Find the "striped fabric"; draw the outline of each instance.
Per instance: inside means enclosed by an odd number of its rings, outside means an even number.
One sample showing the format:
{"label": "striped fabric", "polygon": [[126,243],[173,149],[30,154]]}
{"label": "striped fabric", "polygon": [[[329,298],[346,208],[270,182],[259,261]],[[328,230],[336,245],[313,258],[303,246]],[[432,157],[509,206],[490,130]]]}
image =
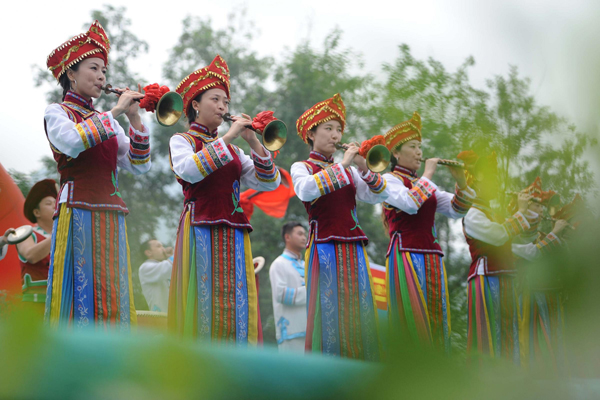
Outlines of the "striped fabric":
{"label": "striped fabric", "polygon": [[365,175],[361,175],[362,178],[369,187],[372,192],[377,193],[381,193],[386,187],[386,181],[379,173],[375,173],[369,170]]}
{"label": "striped fabric", "polygon": [[370,360],[379,360],[379,337],[377,329],[377,314],[374,296],[373,285],[366,252],[361,242],[330,242],[316,244],[313,237],[306,254],[308,307],[308,320],[306,334],[306,351],[341,357]]}
{"label": "striped fabric", "polygon": [[344,170],[341,166],[341,164],[334,164],[325,168],[319,172],[313,175],[322,196],[323,195],[328,194],[350,184],[350,182]]}
{"label": "striped fabric", "polygon": [[419,208],[424,204],[424,202],[432,196],[436,189],[427,181],[423,179],[419,179],[413,183],[413,187],[408,191],[408,194],[415,203]]}
{"label": "striped fabric", "polygon": [[558,237],[552,233],[551,232],[535,244],[541,252],[545,254],[549,253],[553,250],[562,245],[562,241]]}
{"label": "striped fabric", "polygon": [[450,307],[446,271],[441,255],[432,253],[416,253],[399,251],[400,244],[397,237],[393,243],[387,262],[387,272],[386,280],[388,303],[388,320],[391,334],[402,339],[426,345],[432,345],[449,353],[451,344],[450,338],[451,328]]}
{"label": "striped fabric", "polygon": [[466,196],[463,191],[459,189],[458,185],[455,185],[455,195],[452,200],[451,203],[452,208],[458,213],[462,214],[466,214],[472,205],[472,201]]}
{"label": "striped fabric", "polygon": [[130,144],[130,148],[128,156],[131,163],[135,165],[147,164],[150,160],[150,155],[149,136],[147,135],[141,136],[143,135],[136,134],[131,126],[129,129]]}
{"label": "striped fabric", "polygon": [[129,252],[124,214],[110,211],[97,212],[75,208],[68,208],[64,202],[61,206],[59,216],[54,222],[45,316],[51,327],[63,327],[72,326],[79,330],[92,325],[100,328],[117,327],[121,331],[130,331],[130,325],[136,325],[136,313],[134,309]]}
{"label": "striped fabric", "polygon": [[513,237],[522,233],[528,230],[530,226],[525,217],[519,212],[518,212],[506,220],[503,224],[503,226],[506,230],[509,236],[509,237]]}
{"label": "striped fabric", "polygon": [[468,359],[481,359],[482,355],[512,360],[515,364],[520,365],[519,318],[517,307],[518,303],[515,286],[516,286],[514,277],[508,275],[494,276],[485,276],[479,275],[468,281],[468,324],[467,353]]}
{"label": "striped fabric", "polygon": [[[273,182],[277,179],[279,175],[279,171],[273,162],[273,158],[271,157],[267,160],[263,160],[253,153],[252,154],[252,158],[254,163],[255,171],[255,175],[259,182]],[[270,156],[270,153],[266,153]]]}
{"label": "striped fabric", "polygon": [[293,306],[295,300],[297,289],[293,288],[286,287],[283,292],[282,295],[281,301],[284,305]]}
{"label": "striped fabric", "polygon": [[101,113],[99,114],[95,114],[75,125],[75,127],[81,138],[86,150],[99,144],[111,138],[117,134],[112,128],[109,117],[107,113]]}
{"label": "striped fabric", "polygon": [[523,293],[522,317],[520,331],[521,356],[523,364],[537,369],[548,369],[554,372],[567,372],[567,361],[565,352],[564,331],[565,325],[563,305],[564,301],[564,296],[561,290],[528,290]]}
{"label": "striped fabric", "polygon": [[188,209],[182,217],[178,231],[169,299],[168,323],[170,331],[182,336],[208,341],[223,342],[239,346],[256,345],[258,340],[258,307],[256,285],[249,236],[245,229],[237,229],[224,225],[190,226],[190,213]]}
{"label": "striped fabric", "polygon": [[193,156],[193,158],[200,173],[205,177],[233,160],[226,148],[222,140],[218,140],[210,143],[205,143],[202,149]]}

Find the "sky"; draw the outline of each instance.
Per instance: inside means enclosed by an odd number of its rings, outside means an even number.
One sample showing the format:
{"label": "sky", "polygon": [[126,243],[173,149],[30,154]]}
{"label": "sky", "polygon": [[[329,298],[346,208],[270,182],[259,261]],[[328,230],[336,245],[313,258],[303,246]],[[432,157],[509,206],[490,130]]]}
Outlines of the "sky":
{"label": "sky", "polygon": [[483,89],[486,80],[497,74],[507,74],[510,65],[518,66],[521,75],[531,77],[533,93],[538,101],[571,120],[582,130],[598,133],[600,102],[600,1],[570,1],[496,0],[492,1],[440,0],[359,2],[330,0],[264,1],[177,2],[173,3],[130,0],[126,2],[108,1],[72,2],[12,2],[10,18],[5,13],[0,29],[3,56],[0,65],[4,95],[0,97],[0,162],[7,169],[30,172],[41,167],[40,159],[51,154],[44,132],[42,119],[46,105],[43,88],[34,88],[32,65],[45,66],[46,56],[66,39],[83,32],[82,25],[91,22],[91,11],[107,4],[127,7],[127,17],[132,19],[132,32],[149,43],[149,54],[134,61],[133,66],[153,82],[162,82],[162,66],[182,31],[181,23],[187,14],[212,18],[214,28],[225,28],[230,10],[246,7],[247,18],[255,22],[260,34],[253,44],[259,54],[280,57],[307,38],[318,47],[327,34],[337,26],[344,32],[343,45],[362,53],[366,71],[379,74],[383,63],[391,62],[398,56],[398,45],[407,43],[417,58],[434,57],[452,71],[471,55],[477,61],[470,74],[472,84]]}

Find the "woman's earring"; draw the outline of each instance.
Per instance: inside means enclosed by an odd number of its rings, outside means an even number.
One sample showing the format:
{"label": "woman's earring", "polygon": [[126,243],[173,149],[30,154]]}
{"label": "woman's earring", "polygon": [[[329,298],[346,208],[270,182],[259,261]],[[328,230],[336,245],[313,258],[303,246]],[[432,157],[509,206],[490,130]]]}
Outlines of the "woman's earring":
{"label": "woman's earring", "polygon": [[76,90],[77,86],[77,83],[75,79],[74,81],[74,86],[73,90],[77,91]]}
{"label": "woman's earring", "polygon": [[194,110],[196,111],[196,118],[198,118],[199,114],[199,110],[198,109]]}

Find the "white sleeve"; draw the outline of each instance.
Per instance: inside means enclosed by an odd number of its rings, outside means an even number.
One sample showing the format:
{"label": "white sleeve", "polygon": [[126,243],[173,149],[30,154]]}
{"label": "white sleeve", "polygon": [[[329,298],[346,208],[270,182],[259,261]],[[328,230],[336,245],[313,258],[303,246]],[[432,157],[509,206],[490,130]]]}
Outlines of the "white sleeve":
{"label": "white sleeve", "polygon": [[390,173],[386,173],[384,176],[387,183],[389,194],[386,203],[409,214],[416,214],[427,199],[429,198],[438,190],[437,185],[425,177],[421,177],[413,184],[413,188],[410,189],[406,187],[401,179]]}
{"label": "white sleeve", "polygon": [[495,246],[500,246],[504,244],[515,236],[529,229],[529,224],[524,216],[519,212],[502,224],[492,221],[481,211],[475,208],[471,208],[464,218],[464,226],[466,234],[473,238]]}
{"label": "white sleeve", "polygon": [[286,277],[285,267],[276,260],[271,265],[269,272],[271,284],[275,299],[277,302],[288,306],[298,306],[306,304],[306,286],[294,287],[289,286]]}
{"label": "white sleeve", "polygon": [[144,125],[142,125],[142,131],[138,131],[130,127],[129,130],[129,135],[126,135],[123,129],[115,118],[113,121],[113,129],[117,132],[118,148],[118,156],[117,163],[118,167],[126,170],[136,175],[142,174],[148,172],[151,166],[149,139],[149,129]]}
{"label": "white sleeve", "polygon": [[445,191],[439,190],[436,192],[437,206],[436,211],[448,217],[448,218],[457,219],[464,217],[470,207],[472,202],[477,197],[475,192],[472,188],[468,187],[464,190],[456,189],[456,193],[450,193]]}
{"label": "white sleeve", "polygon": [[376,204],[381,203],[387,199],[389,194],[385,178],[379,174],[368,171],[364,174],[354,167],[350,167],[356,187],[356,198],[360,201],[371,204]]}
{"label": "white sleeve", "polygon": [[341,163],[333,164],[315,174],[308,170],[309,166],[302,162],[295,162],[292,166],[290,171],[296,195],[302,201],[309,202],[343,187],[351,183]]}
{"label": "white sleeve", "polygon": [[141,284],[153,283],[170,279],[172,271],[173,266],[171,260],[164,260],[164,261],[153,263],[145,263],[140,267],[139,272],[139,278]]}
{"label": "white sleeve", "polygon": [[232,155],[222,139],[218,139],[210,143],[206,143],[201,150],[196,153],[190,143],[182,135],[173,135],[169,142],[171,165],[175,175],[187,182],[194,183],[200,182],[211,173],[227,164],[233,160]]}
{"label": "white sleeve", "polygon": [[251,151],[251,157],[245,154],[243,150],[238,147],[239,151],[239,156],[242,166],[241,179],[241,183],[253,189],[261,191],[271,191],[277,189],[281,182],[281,177],[279,171],[273,162],[272,155],[267,149],[263,147],[266,157],[262,157],[252,150]]}
{"label": "white sleeve", "polygon": [[538,258],[541,254],[539,249],[534,243],[520,244],[513,244],[511,245],[513,254],[528,261],[532,261]]}

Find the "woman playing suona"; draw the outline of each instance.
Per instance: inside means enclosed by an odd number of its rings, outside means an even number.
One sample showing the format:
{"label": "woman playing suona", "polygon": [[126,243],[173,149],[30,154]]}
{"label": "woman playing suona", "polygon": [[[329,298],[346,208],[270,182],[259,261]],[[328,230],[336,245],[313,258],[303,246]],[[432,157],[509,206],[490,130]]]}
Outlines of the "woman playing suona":
{"label": "woman playing suona", "polygon": [[[46,305],[46,317],[52,327],[72,326],[81,328],[91,324],[100,327],[117,326],[121,330],[129,330],[130,325],[136,323],[125,219],[128,210],[119,192],[117,166],[134,174],[146,173],[150,167],[149,130],[142,124],[136,100],[144,96],[138,92],[123,88],[116,106],[108,112],[100,113],[94,109],[92,99],[101,95],[108,63],[109,41],[101,25],[96,20],[88,31],[65,42],[49,55],[47,65],[63,89],[63,103],[47,106],[44,119],[46,132],[61,178],[57,209],[52,232],[52,246]],[[130,122],[129,133],[125,133],[115,118],[124,114]]]}
{"label": "woman playing suona", "polygon": [[[564,346],[564,316],[563,307],[564,295],[561,289],[561,271],[554,268],[548,257],[557,254],[564,244],[564,240],[560,236],[569,225],[567,221],[562,219],[557,219],[551,232],[547,234],[539,231],[539,223],[513,240],[511,247],[522,276],[519,294],[521,315],[520,328],[520,340],[521,362],[523,366],[533,366],[537,368],[550,368],[556,371],[563,370],[566,365],[566,360]],[[537,177],[535,181],[522,192],[532,195],[529,207],[529,212],[541,216],[543,212],[543,208],[549,198],[556,193],[542,191],[541,179]],[[514,211],[514,200],[508,210]]]}
{"label": "woman playing suona", "polygon": [[[217,129],[223,121],[223,115],[228,112],[230,95],[230,78],[227,63],[218,55],[210,65],[192,73],[181,81],[176,90],[182,97],[190,128],[186,133],[176,133],[169,142],[172,169],[183,189],[184,207],[178,230],[169,298],[168,324],[171,331],[180,335],[209,341],[234,343],[238,346],[256,345],[258,339],[258,304],[249,234],[252,228],[240,205],[240,184],[262,191],[275,190],[280,183],[280,175],[269,152],[261,145],[254,132],[246,128],[252,122],[249,116],[233,117],[234,121],[226,134],[219,138]],[[252,149],[250,157],[231,142],[241,136]]]}
{"label": "woman playing suona", "polygon": [[[359,147],[353,143],[348,145],[341,163],[334,163],[332,157],[336,149],[335,144],[341,140],[345,128],[346,111],[340,95],[336,94],[332,98],[314,105],[297,120],[297,130],[303,141],[311,146],[310,159],[292,164],[291,173],[296,194],[304,204],[309,216],[310,231],[308,249],[306,253],[306,279],[308,299],[308,319],[306,333],[306,350],[334,356],[371,360],[379,360],[379,342],[377,328],[377,317],[368,258],[365,248],[368,239],[360,227],[356,212],[356,200],[374,204],[384,201],[387,196],[385,180],[378,174],[368,170],[365,159],[358,155]],[[353,162],[358,168],[350,167]]]}
{"label": "woman playing suona", "polygon": [[527,212],[532,195],[525,193],[519,193],[517,201],[517,210],[513,216],[505,220],[492,211],[489,202],[498,198],[497,162],[495,153],[485,157],[479,157],[473,151],[459,153],[459,158],[464,160],[478,196],[463,220],[463,230],[470,250],[472,261],[469,269],[467,286],[468,304],[468,320],[467,357],[476,358],[481,355],[510,359],[516,364],[520,364],[519,345],[519,327],[516,269],[511,247],[512,240],[518,235],[530,229],[537,217]]}
{"label": "woman playing suona", "polygon": [[464,170],[458,167],[448,167],[456,182],[455,193],[450,193],[440,190],[432,180],[439,159],[434,158],[426,160],[424,174],[419,178],[415,172],[421,167],[422,154],[421,145],[421,117],[415,112],[412,118],[395,126],[384,135],[386,145],[391,153],[391,172],[384,175],[388,186],[389,196],[383,206],[384,224],[389,232],[390,240],[387,257],[388,318],[391,336],[412,340],[416,343],[430,344],[450,352],[450,308],[446,272],[443,260],[443,253],[437,238],[435,223],[435,214],[440,213],[452,219],[462,218],[467,212],[476,193],[467,186]]}

